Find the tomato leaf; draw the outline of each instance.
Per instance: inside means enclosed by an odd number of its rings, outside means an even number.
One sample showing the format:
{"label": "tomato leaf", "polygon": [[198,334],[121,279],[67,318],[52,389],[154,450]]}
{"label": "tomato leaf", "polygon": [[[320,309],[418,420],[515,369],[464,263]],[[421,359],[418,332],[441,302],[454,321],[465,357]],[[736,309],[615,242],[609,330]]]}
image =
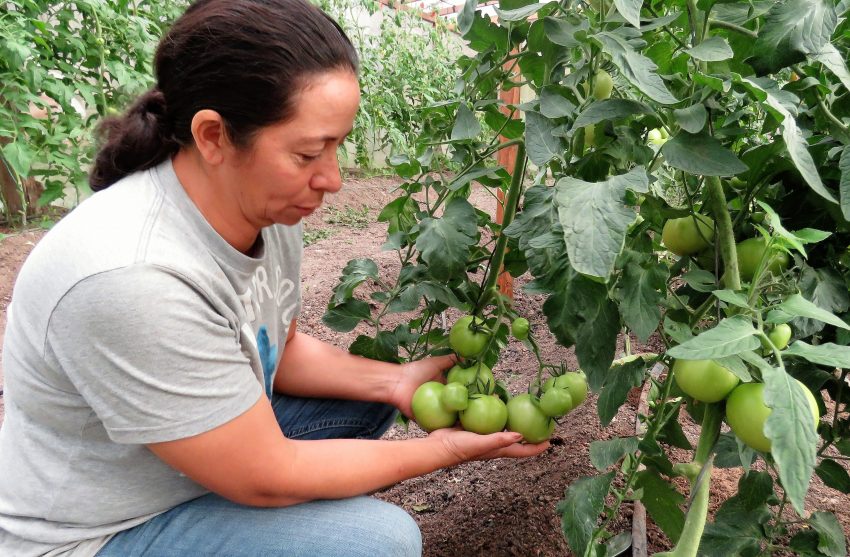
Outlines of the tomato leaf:
{"label": "tomato leaf", "polygon": [[685,520],[685,515],[680,507],[685,501],[684,496],[655,472],[648,470],[637,473],[636,487],[644,492],[640,498],[653,520],[670,539],[675,544],[681,535]]}
{"label": "tomato leaf", "polygon": [[618,12],[622,15],[624,19],[635,27],[635,28],[641,29],[640,16],[640,11],[643,3],[642,0],[614,0],[614,4]]}
{"label": "tomato leaf", "polygon": [[526,20],[530,15],[534,14],[542,8],[546,4],[542,3],[535,3],[514,9],[504,10],[494,7],[495,11],[498,16],[500,21],[509,22],[513,22]]}
{"label": "tomato leaf", "polygon": [[845,219],[850,220],[850,146],[846,146],[842,151],[839,162],[839,169],[841,173],[840,184],[840,202],[843,215]]}
{"label": "tomato leaf", "polygon": [[371,259],[366,258],[350,260],[343,270],[340,282],[335,289],[332,301],[339,304],[351,298],[356,287],[369,279],[377,279],[379,275],[377,264]]}
{"label": "tomato leaf", "polygon": [[661,149],[667,163],[676,168],[695,175],[714,176],[733,176],[747,171],[748,167],[731,151],[725,147],[716,139],[706,133],[692,134],[684,132],[678,134],[666,142]]}
{"label": "tomato leaf", "polygon": [[454,126],[451,133],[451,141],[462,141],[474,139],[481,133],[481,126],[473,113],[465,103],[461,103],[458,108],[457,115]]}
{"label": "tomato leaf", "polygon": [[559,92],[562,88],[550,85],[546,87],[541,91],[540,98],[540,112],[547,118],[555,119],[570,116],[574,113],[576,106]]}
{"label": "tomato leaf", "polygon": [[827,486],[846,494],[850,494],[850,474],[839,464],[834,460],[828,458],[824,458],[815,470],[816,473]]}
{"label": "tomato leaf", "polygon": [[850,360],[850,346],[844,346],[831,343],[826,343],[814,346],[801,341],[796,341],[787,349],[783,353],[784,355],[800,357],[810,362],[820,365],[842,368],[847,367]]}
{"label": "tomato leaf", "polygon": [[559,271],[556,279],[551,286],[552,293],[542,306],[550,329],[559,341],[565,346],[576,344],[576,352],[581,368],[585,371],[591,389],[598,390],[602,385],[615,354],[620,322],[616,304],[609,299],[606,287],[577,273],[571,267]]}
{"label": "tomato leaf", "polygon": [[814,470],[818,437],[811,408],[801,385],[784,371],[772,367],[771,371],[764,370],[762,374],[765,385],[764,393],[765,403],[772,411],[765,422],[764,429],[765,436],[771,440],[771,453],[777,465],[780,479],[788,497],[796,511],[801,514],[804,512],[804,499]]}
{"label": "tomato leaf", "polygon": [[763,526],[773,517],[766,502],[773,496],[773,481],[768,473],[751,471],[740,478],[738,485],[738,493],[726,501],[716,513],[715,522],[706,524],[698,554],[707,557],[727,557],[731,555],[757,555],[761,553],[764,536]]}
{"label": "tomato leaf", "polygon": [[564,150],[561,144],[560,138],[554,135],[555,124],[549,119],[537,112],[529,111],[526,114],[526,128],[525,132],[527,152],[530,160],[539,167],[544,166],[553,159],[561,157]]}
{"label": "tomato leaf", "polygon": [[734,316],[722,320],[716,327],[706,330],[695,337],[669,350],[668,354],[673,358],[695,360],[721,358],[757,349],[761,345],[755,336],[757,332],[749,318],[742,316]]}
{"label": "tomato leaf", "polygon": [[626,323],[641,341],[645,342],[656,330],[661,320],[661,304],[665,298],[668,273],[666,266],[656,262],[651,262],[645,265],[632,262],[625,267],[616,292],[621,312]]}
{"label": "tomato leaf", "polygon": [[623,76],[650,98],[662,104],[675,104],[679,101],[669,90],[661,77],[657,73],[657,66],[651,59],[636,51],[624,37],[611,32],[602,32],[592,36],[601,44],[604,51],[611,56],[612,61],[618,68]]}
{"label": "tomato leaf", "polygon": [[606,474],[597,476],[580,478],[570,484],[565,493],[565,498],[558,503],[557,510],[562,519],[562,529],[572,551],[575,555],[584,555],[586,550],[590,543],[593,531],[597,523],[597,518],[604,508],[605,500],[617,471],[613,471]]}
{"label": "tomato leaf", "polygon": [[570,48],[576,47],[581,44],[574,36],[577,31],[587,30],[588,26],[587,20],[583,20],[579,25],[574,25],[562,19],[547,16],[544,20],[544,30],[546,35],[553,43]]}
{"label": "tomato leaf", "polygon": [[379,361],[399,363],[398,351],[399,345],[398,340],[394,332],[384,331],[380,331],[375,338],[365,335],[359,335],[349,348],[349,352],[352,354]]}
{"label": "tomato leaf", "polygon": [[610,466],[617,463],[626,455],[635,452],[638,447],[638,437],[618,437],[613,439],[600,441],[592,441],[589,448],[590,459],[593,466],[599,471],[603,471]]}
{"label": "tomato leaf", "polygon": [[478,231],[475,210],[469,202],[462,198],[456,198],[449,202],[441,218],[425,218],[420,223],[420,233],[416,241],[416,247],[421,253],[422,258],[428,265],[429,271],[437,280],[445,280],[464,272],[471,247],[476,243]]}
{"label": "tomato leaf", "polygon": [[706,124],[708,115],[706,108],[702,103],[698,103],[684,109],[678,109],[674,110],[674,116],[681,127],[687,132],[693,134],[697,134],[703,130]]}
{"label": "tomato leaf", "polygon": [[715,446],[715,459],[714,464],[719,468],[731,468],[744,467],[745,471],[749,470],[749,466],[755,461],[756,456],[756,452],[752,449],[748,447],[742,442],[731,432],[721,433]]}
{"label": "tomato leaf", "polygon": [[834,326],[840,328],[850,330],[850,326],[832,313],[821,308],[798,293],[792,295],[777,306],[768,314],[768,322],[775,323],[784,323],[795,317],[800,317],[817,320]]}
{"label": "tomato leaf", "polygon": [[722,301],[732,305],[747,309],[750,307],[746,298],[743,294],[727,289],[717,290],[712,292],[713,295]]}
{"label": "tomato leaf", "polygon": [[639,165],[626,174],[611,177],[604,182],[590,183],[570,177],[565,177],[558,181],[555,187],[557,191],[556,198],[559,219],[564,231],[564,237],[571,264],[580,273],[607,279],[613,270],[614,264],[623,247],[627,230],[635,222],[637,215],[633,208],[626,205],[626,190],[638,193],[647,192],[649,184],[645,168]]}
{"label": "tomato leaf", "polygon": [[714,36],[708,38],[697,45],[684,51],[697,60],[708,62],[718,62],[732,58],[734,54],[726,39],[718,36]]}
{"label": "tomato leaf", "polygon": [[821,51],[814,56],[814,59],[820,62],[836,75],[839,79],[846,89],[850,90],[850,72],[842,55],[832,43],[825,43],[822,48]]}
{"label": "tomato leaf", "polygon": [[647,365],[642,359],[639,358],[625,364],[611,367],[606,375],[597,403],[597,411],[603,428],[608,425],[624,403],[630,390],[641,385],[645,376]]}
{"label": "tomato leaf", "polygon": [[594,102],[581,112],[573,124],[572,129],[575,130],[585,126],[595,124],[607,120],[616,120],[626,118],[638,114],[654,114],[654,112],[650,107],[643,103],[629,99],[623,99],[615,98]]}
{"label": "tomato leaf", "polygon": [[340,304],[330,307],[325,313],[322,318],[323,323],[333,330],[339,332],[348,332],[354,329],[361,320],[368,319],[371,315],[369,304],[361,300],[351,299]]}
{"label": "tomato leaf", "polygon": [[804,61],[807,55],[814,55],[820,52],[825,44],[829,42],[837,24],[837,17],[834,3],[830,0],[781,0],[772,7],[766,16],[754,45],[753,56],[747,60],[759,75],[773,73],[792,64]]}
{"label": "tomato leaf", "polygon": [[813,513],[809,520],[810,525],[818,534],[819,540],[818,549],[821,553],[830,557],[847,557],[847,551],[846,539],[841,524],[833,513],[821,511]]}

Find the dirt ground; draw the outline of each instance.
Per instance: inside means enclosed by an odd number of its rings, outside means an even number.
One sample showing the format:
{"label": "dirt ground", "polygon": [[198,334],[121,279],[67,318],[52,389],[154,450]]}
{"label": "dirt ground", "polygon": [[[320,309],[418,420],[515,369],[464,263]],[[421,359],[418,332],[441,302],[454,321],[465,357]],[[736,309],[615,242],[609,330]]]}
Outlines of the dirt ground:
{"label": "dirt ground", "polygon": [[[583,406],[568,415],[558,427],[549,450],[536,458],[469,463],[398,484],[377,494],[379,498],[402,506],[414,516],[422,529],[426,557],[485,556],[570,556],[555,509],[569,483],[579,477],[597,473],[588,460],[591,441],[634,434],[638,394],[636,390],[609,426],[600,429],[593,394]],[[321,317],[343,267],[351,258],[372,257],[386,277],[391,277],[399,265],[395,252],[381,252],[387,226],[374,221],[378,211],[394,197],[393,190],[397,182],[387,178],[349,178],[342,191],[327,199],[325,207],[305,221],[306,236],[312,243],[305,248],[302,277],[303,309],[298,321],[301,330],[346,349],[360,331],[340,335],[322,325]],[[0,241],[0,340],[3,334],[13,282],[23,260],[44,233],[42,229],[14,233]],[[574,353],[557,345],[548,333],[541,310],[542,299],[525,294],[521,288],[527,279],[523,276],[515,282],[515,306],[529,318],[547,361],[564,361],[571,370],[578,367]],[[537,367],[533,356],[520,344],[512,340],[493,372],[514,394],[525,391]],[[846,534],[850,534],[850,498],[824,486],[816,477],[809,496],[812,506],[838,513]],[[736,489],[738,476],[735,471],[714,470],[712,510]],[[648,518],[649,553],[669,548],[669,542]],[[632,505],[626,504],[610,528],[615,533],[631,531]],[[493,214],[496,203],[485,191],[475,191],[472,203]],[[425,435],[412,423],[408,432],[396,425],[386,436],[393,439]],[[698,434],[697,426],[684,417],[684,431],[694,442]],[[658,346],[642,346],[632,339],[633,350],[658,350]],[[0,423],[3,415],[3,400],[0,396]],[[449,323],[457,316],[448,314]]]}

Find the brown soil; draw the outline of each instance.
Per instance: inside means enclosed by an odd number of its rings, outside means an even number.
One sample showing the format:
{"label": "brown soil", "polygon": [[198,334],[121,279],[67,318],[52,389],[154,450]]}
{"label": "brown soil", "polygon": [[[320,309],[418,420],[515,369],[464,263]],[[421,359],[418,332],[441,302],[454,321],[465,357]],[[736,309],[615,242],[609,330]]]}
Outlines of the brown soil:
{"label": "brown soil", "polygon": [[[377,494],[379,498],[401,505],[415,517],[423,532],[426,556],[557,556],[570,555],[555,508],[569,483],[579,477],[596,473],[589,460],[589,445],[594,440],[633,435],[639,394],[636,390],[608,427],[600,428],[593,395],[560,423],[549,450],[537,457],[525,460],[504,460],[469,463],[401,483]],[[321,238],[305,248],[302,278],[304,305],[299,320],[299,329],[346,349],[361,330],[345,334],[334,333],[322,324],[321,317],[343,267],[351,258],[372,257],[386,277],[392,277],[399,264],[395,253],[380,251],[387,226],[374,221],[378,211],[394,197],[395,180],[383,178],[349,178],[341,192],[328,199],[324,208],[304,221],[308,236]],[[0,242],[0,340],[4,332],[6,313],[15,276],[27,254],[44,233],[41,229],[11,234]],[[574,352],[558,346],[547,330],[541,310],[542,298],[526,295],[520,287],[528,280],[523,276],[515,282],[515,304],[518,311],[529,318],[547,362],[564,361],[570,370],[578,368]],[[537,367],[533,356],[520,344],[512,340],[493,372],[514,393],[525,391]],[[842,522],[846,534],[850,534],[850,497],[828,488],[815,478],[809,495],[810,507],[834,511]],[[736,490],[738,471],[715,470],[713,478],[712,511]],[[669,540],[648,520],[649,553],[669,548]],[[627,503],[609,529],[615,533],[630,531],[632,507]],[[483,190],[477,190],[471,199],[476,206],[493,214],[496,202]],[[396,425],[386,436],[395,439],[425,434],[412,423],[408,432]],[[682,427],[693,442],[698,435],[698,427],[685,416]],[[659,346],[643,346],[631,339],[634,351],[659,350]],[[0,420],[2,424],[3,402],[0,396]],[[446,316],[449,323],[457,316],[451,313]],[[680,450],[681,461],[690,456]]]}

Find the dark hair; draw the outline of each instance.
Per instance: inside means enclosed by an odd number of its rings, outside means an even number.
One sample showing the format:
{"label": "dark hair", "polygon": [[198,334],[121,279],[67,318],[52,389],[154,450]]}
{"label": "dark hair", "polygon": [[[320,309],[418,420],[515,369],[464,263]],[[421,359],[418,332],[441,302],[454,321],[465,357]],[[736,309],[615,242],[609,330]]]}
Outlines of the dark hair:
{"label": "dark hair", "polygon": [[159,43],[155,58],[156,86],[139,98],[122,116],[105,120],[98,129],[98,136],[105,140],[96,157],[89,179],[93,191],[104,189],[129,174],[155,166],[193,141],[190,127],[193,116],[202,109],[213,109],[222,116],[229,139],[238,147],[247,148],[260,128],[292,118],[295,97],[310,76],[339,69],[357,72],[358,60],[354,47],[339,25],[322,11],[305,0],[198,0],[178,19]]}

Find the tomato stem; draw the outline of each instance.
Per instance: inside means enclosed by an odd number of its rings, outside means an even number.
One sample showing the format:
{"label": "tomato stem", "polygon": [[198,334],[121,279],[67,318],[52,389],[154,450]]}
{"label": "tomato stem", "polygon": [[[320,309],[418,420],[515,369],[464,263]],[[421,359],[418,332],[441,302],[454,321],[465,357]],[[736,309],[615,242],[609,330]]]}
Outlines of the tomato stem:
{"label": "tomato stem", "polygon": [[[507,238],[503,232],[511,223],[516,212],[522,187],[526,161],[526,155],[524,143],[517,143],[516,160],[513,171],[511,183],[505,200],[502,224],[498,239],[493,251],[491,263],[482,291],[486,292],[495,285],[500,274],[506,248]],[[480,312],[481,308],[476,308],[476,314]]]}
{"label": "tomato stem", "polygon": [[737,258],[737,252],[731,218],[721,183],[719,178],[715,176],[707,176],[706,181],[709,200],[717,228],[716,244],[720,248],[720,252],[724,265],[723,283],[726,288],[737,291],[741,289],[741,281]]}

